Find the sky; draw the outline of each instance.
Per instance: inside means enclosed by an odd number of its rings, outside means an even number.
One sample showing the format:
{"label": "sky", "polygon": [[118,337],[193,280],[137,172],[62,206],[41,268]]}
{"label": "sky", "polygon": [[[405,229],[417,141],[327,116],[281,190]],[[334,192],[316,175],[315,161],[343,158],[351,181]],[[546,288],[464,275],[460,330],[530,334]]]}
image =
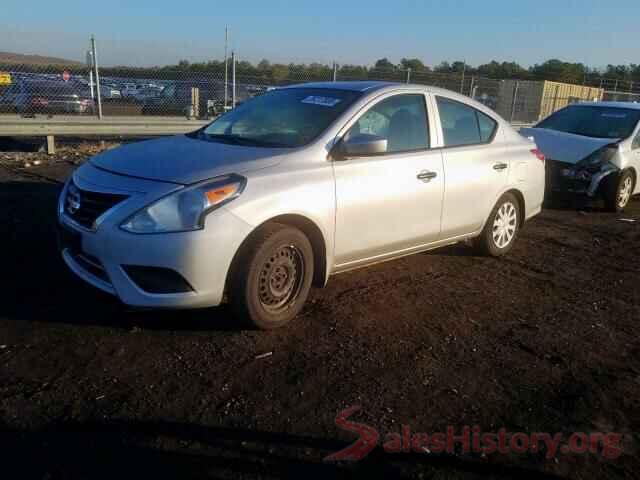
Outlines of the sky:
{"label": "sky", "polygon": [[223,58],[225,24],[230,28],[230,45],[241,59],[256,63],[264,58],[274,62],[361,64],[370,65],[383,56],[396,63],[403,57],[421,59],[426,65],[436,65],[442,61],[464,60],[473,66],[493,60],[516,61],[525,67],[553,58],[600,67],[610,64],[640,63],[640,47],[637,39],[640,32],[640,0],[634,0],[443,0],[421,1],[393,0],[318,0],[314,1],[252,0],[189,0],[181,2],[174,0],[93,0],[0,0],[0,51],[55,56],[83,62],[91,33],[97,38],[99,62],[104,65],[133,65],[144,66],[174,64],[182,58],[193,62]]}

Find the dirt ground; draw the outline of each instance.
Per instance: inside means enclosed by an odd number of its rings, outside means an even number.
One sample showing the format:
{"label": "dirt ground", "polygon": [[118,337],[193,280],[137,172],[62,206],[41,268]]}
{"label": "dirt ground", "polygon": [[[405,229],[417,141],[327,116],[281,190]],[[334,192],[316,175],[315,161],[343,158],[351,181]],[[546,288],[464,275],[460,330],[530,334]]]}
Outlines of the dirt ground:
{"label": "dirt ground", "polygon": [[[617,215],[573,204],[548,210],[526,225],[512,254],[500,260],[478,257],[464,244],[333,277],[325,289],[315,290],[302,314],[287,328],[272,332],[242,330],[224,308],[182,312],[133,311],[75,279],[63,266],[55,246],[55,205],[61,182],[93,149],[62,147],[54,158],[40,153],[0,153],[0,254],[3,276],[0,310],[0,475],[4,478],[350,478],[357,476],[372,478],[640,478],[640,339],[640,200],[633,201],[625,214]],[[483,431],[538,432],[616,432],[624,435],[619,458],[608,459],[599,454],[560,453],[548,460],[542,452],[501,454],[385,453],[380,447],[358,463],[326,463],[323,458],[353,442],[358,436],[335,426],[335,416],[354,404],[362,407],[350,420],[369,424],[385,435],[409,424],[413,432],[443,432],[446,428],[479,425]]]}

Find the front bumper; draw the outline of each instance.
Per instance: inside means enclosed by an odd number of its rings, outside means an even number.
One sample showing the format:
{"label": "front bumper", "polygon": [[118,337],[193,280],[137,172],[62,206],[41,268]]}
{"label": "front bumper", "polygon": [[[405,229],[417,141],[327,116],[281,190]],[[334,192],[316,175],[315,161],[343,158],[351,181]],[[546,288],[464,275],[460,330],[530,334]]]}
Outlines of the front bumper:
{"label": "front bumper", "polygon": [[[95,230],[83,228],[74,222],[63,211],[59,211],[58,219],[60,227],[75,237],[73,249],[68,243],[61,242],[61,253],[64,261],[75,274],[88,283],[108,293],[115,295],[125,304],[138,307],[171,308],[193,308],[219,305],[223,298],[227,274],[235,253],[253,228],[222,207],[208,215],[204,229],[191,232],[140,235],[127,232],[119,228],[120,224],[143,205],[175,186],[161,185],[152,192],[131,192],[131,197],[106,214]],[[156,267],[176,272],[191,286],[191,290],[178,293],[151,293],[144,290],[126,274],[125,266]],[[88,177],[101,182],[98,188],[111,189],[121,181],[122,177],[108,174],[88,166],[80,169],[74,176],[74,182],[86,189],[98,187],[95,183],[88,181]]]}
{"label": "front bumper", "polygon": [[575,164],[548,159],[546,163],[546,179],[547,191],[552,192],[562,192],[588,196],[592,198],[596,196],[602,181],[608,176],[616,171],[616,168],[609,164],[605,165],[599,172],[592,173],[578,167]]}

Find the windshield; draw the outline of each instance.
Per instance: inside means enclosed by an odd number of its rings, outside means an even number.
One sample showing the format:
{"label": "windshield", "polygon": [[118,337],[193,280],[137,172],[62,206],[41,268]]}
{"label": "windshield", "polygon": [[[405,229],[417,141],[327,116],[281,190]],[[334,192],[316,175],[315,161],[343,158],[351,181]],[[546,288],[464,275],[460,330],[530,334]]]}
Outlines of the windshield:
{"label": "windshield", "polygon": [[542,128],[591,137],[612,139],[627,138],[632,134],[640,118],[640,110],[629,109],[614,107],[574,106],[570,106],[555,113],[538,124],[536,128]]}
{"label": "windshield", "polygon": [[258,146],[291,147],[303,146],[316,138],[360,96],[361,92],[329,89],[293,88],[275,90],[249,100],[216,120],[202,131],[204,136],[210,139]]}

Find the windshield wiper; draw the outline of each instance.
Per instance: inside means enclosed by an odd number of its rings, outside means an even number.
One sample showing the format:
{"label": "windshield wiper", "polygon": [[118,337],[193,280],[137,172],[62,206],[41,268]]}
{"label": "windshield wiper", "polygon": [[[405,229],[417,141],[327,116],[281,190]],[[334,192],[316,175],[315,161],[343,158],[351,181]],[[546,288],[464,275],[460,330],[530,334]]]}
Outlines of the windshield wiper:
{"label": "windshield wiper", "polygon": [[209,134],[205,132],[201,133],[208,139],[218,140],[238,145],[252,146],[271,147],[287,147],[288,145],[283,144],[274,142],[270,142],[258,139],[246,137],[238,135],[222,134]]}

